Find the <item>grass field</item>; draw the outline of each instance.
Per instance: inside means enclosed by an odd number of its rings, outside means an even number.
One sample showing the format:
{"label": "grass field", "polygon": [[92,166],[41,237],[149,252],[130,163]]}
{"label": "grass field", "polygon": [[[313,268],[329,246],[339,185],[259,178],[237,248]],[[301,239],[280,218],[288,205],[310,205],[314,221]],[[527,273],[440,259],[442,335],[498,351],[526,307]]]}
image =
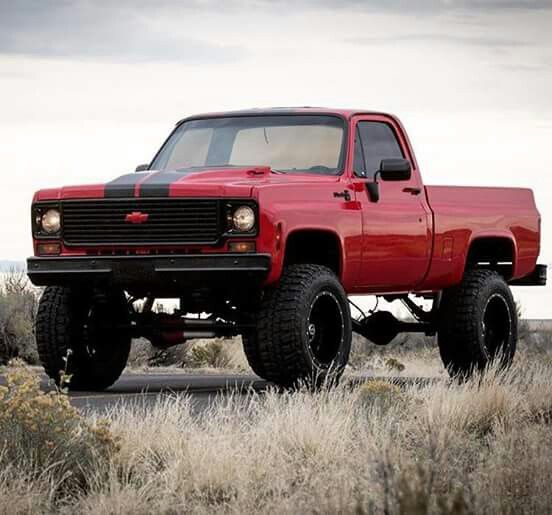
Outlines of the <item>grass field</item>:
{"label": "grass field", "polygon": [[[103,421],[72,409],[65,393],[43,394],[38,387],[38,369],[21,365],[7,367],[8,387],[0,387],[0,513],[133,514],[221,513],[234,514],[272,513],[355,514],[496,514],[552,513],[552,447],[550,443],[552,416],[552,332],[532,332],[524,325],[514,366],[507,371],[490,370],[483,376],[461,383],[447,379],[434,344],[429,338],[404,336],[382,349],[355,337],[351,360],[341,385],[333,390],[255,393],[222,397],[206,412],[194,414],[189,396],[162,397],[154,406],[137,403],[112,410]],[[166,371],[226,371],[250,373],[239,340],[200,342],[160,353],[144,342],[136,342],[130,365],[133,370],[158,370],[157,365],[168,365]],[[0,309],[4,339],[22,357],[33,354],[30,314],[34,313],[34,296],[23,293],[5,293]],[[364,371],[381,377],[377,380],[354,386],[350,379]],[[410,381],[394,384],[395,377],[432,377],[433,381],[420,384]]]}
{"label": "grass field", "polygon": [[153,408],[137,405],[113,410],[104,421],[84,417],[70,408],[63,395],[46,396],[37,390],[31,371],[15,368],[9,389],[1,392],[0,439],[4,448],[0,455],[0,513],[100,513],[104,514],[179,513],[453,513],[549,513],[552,494],[552,448],[550,442],[552,411],[552,365],[546,355],[537,360],[533,354],[522,350],[513,368],[505,372],[494,370],[462,384],[441,378],[431,385],[399,387],[383,379],[352,387],[346,380],[336,389],[314,393],[306,389],[290,393],[271,391],[242,398],[235,396],[221,398],[207,413],[193,416],[189,397],[162,398]]}

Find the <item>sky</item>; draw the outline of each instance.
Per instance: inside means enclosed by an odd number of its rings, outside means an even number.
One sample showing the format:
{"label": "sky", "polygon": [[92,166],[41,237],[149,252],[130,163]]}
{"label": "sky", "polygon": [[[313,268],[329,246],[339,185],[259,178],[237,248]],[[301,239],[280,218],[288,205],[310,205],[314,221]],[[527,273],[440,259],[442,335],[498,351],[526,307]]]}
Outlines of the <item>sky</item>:
{"label": "sky", "polygon": [[[533,187],[543,220],[542,263],[552,263],[552,13],[552,0],[189,0],[120,0],[116,2],[96,0],[0,0],[0,156],[3,166],[3,185],[0,191],[0,259],[23,259],[31,253],[29,207],[33,192],[43,187],[104,182],[149,161],[177,120],[200,112],[253,107],[306,105],[363,108],[393,112],[402,119],[413,142],[426,184]],[[552,286],[545,288],[523,288],[515,291],[527,317],[552,318]]]}

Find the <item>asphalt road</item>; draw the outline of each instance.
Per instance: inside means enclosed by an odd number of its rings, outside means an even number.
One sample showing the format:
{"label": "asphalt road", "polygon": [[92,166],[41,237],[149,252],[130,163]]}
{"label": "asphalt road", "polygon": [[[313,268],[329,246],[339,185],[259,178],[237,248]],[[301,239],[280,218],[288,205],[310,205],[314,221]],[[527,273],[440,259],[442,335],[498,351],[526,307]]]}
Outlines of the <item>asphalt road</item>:
{"label": "asphalt road", "polygon": [[[271,385],[257,376],[237,375],[200,375],[171,373],[167,374],[153,373],[140,374],[136,373],[126,373],[110,388],[102,392],[70,392],[71,404],[84,412],[102,413],[118,405],[129,405],[135,403],[146,404],[153,404],[164,395],[191,395],[193,410],[199,412],[204,410],[220,395],[236,394],[244,395],[252,391],[261,392]],[[415,383],[430,383],[435,379],[421,378],[395,378],[396,383],[405,385]],[[50,391],[52,387],[44,374],[41,381],[41,386],[44,391]],[[375,380],[376,376],[359,376],[355,379],[360,382]],[[4,377],[0,375],[0,384],[5,383]]]}

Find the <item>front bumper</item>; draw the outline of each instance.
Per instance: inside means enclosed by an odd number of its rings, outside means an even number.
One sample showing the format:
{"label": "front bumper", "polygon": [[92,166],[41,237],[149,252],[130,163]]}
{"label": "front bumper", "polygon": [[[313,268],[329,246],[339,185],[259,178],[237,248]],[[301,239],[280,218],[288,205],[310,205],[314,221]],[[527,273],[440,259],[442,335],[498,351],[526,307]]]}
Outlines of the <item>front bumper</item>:
{"label": "front bumper", "polygon": [[27,260],[27,273],[32,283],[37,286],[60,285],[71,285],[76,283],[113,285],[123,287],[138,287],[153,288],[167,286],[179,287],[200,286],[223,287],[228,284],[246,282],[260,283],[269,274],[272,257],[268,254],[194,254],[193,255],[117,256],[32,257]]}

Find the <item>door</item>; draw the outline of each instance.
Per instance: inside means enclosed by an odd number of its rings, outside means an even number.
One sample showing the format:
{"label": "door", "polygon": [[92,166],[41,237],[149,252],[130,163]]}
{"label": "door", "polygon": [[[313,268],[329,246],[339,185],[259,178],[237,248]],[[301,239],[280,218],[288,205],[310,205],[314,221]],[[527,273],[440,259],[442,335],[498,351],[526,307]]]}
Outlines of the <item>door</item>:
{"label": "door", "polygon": [[[429,265],[431,250],[431,214],[425,199],[425,194],[420,176],[401,128],[393,119],[377,115],[359,118],[356,122],[354,149],[353,178],[357,201],[361,204],[363,233],[362,238],[362,253],[359,277],[359,284],[365,292],[400,292],[412,290],[424,277]],[[382,159],[401,158],[409,159],[413,168],[411,179],[401,181],[384,181],[378,179],[380,192],[379,201],[372,202],[366,188],[366,181],[373,181]]]}

